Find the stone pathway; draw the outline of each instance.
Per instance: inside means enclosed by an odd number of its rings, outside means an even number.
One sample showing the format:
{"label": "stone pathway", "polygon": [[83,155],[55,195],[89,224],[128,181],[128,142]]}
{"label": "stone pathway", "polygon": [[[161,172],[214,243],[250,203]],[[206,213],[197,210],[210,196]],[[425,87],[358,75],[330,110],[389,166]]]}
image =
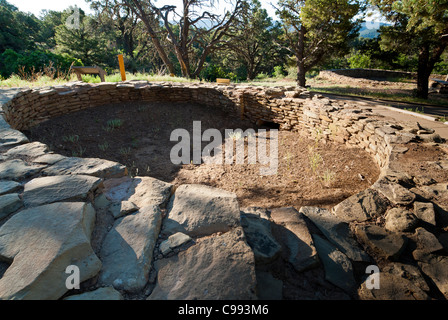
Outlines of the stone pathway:
{"label": "stone pathway", "polygon": [[[448,200],[448,183],[420,182],[399,172],[385,170],[378,181],[368,189],[347,199],[330,210],[312,207],[292,208],[240,208],[235,194],[203,185],[174,185],[149,177],[129,177],[125,166],[108,160],[67,157],[51,153],[46,146],[38,142],[30,143],[22,133],[13,129],[0,116],[0,299],[65,299],[69,300],[170,299],[281,299],[285,298],[322,299],[448,299],[448,253],[447,212],[436,203],[441,199]],[[80,289],[67,289],[70,265],[79,268]],[[380,289],[372,289],[367,266],[376,266],[380,271]],[[11,92],[2,93],[1,99],[6,102],[11,96]],[[375,223],[383,218],[385,223]],[[404,145],[412,140],[401,141]]]}

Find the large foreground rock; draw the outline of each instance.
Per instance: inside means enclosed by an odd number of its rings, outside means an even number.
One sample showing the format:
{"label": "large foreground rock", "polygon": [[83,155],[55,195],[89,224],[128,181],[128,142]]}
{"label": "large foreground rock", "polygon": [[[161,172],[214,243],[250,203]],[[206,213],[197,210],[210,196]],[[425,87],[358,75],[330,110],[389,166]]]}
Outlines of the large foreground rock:
{"label": "large foreground rock", "polygon": [[125,166],[116,162],[94,158],[85,158],[69,157],[57,162],[43,171],[44,175],[70,175],[68,174],[77,175],[88,175],[105,178],[121,177],[127,175],[127,170]]}
{"label": "large foreground rock", "polygon": [[103,263],[103,268],[100,274],[99,282],[103,285],[112,286],[119,290],[125,290],[130,292],[134,292],[143,288],[147,283],[152,260],[155,243],[158,237],[161,225],[162,215],[159,206],[145,207],[134,213],[121,218],[117,219],[113,227],[106,236],[100,253],[100,257]]}
{"label": "large foreground rock", "polygon": [[379,288],[368,288],[367,283],[371,280],[367,279],[360,287],[358,293],[361,300],[426,300],[430,299],[426,292],[430,290],[420,272],[415,266],[398,263],[392,263],[379,272]]}
{"label": "large foreground rock", "polygon": [[355,230],[358,237],[364,244],[367,247],[374,253],[382,257],[387,259],[394,260],[398,259],[400,255],[403,251],[407,243],[407,239],[404,235],[397,233],[387,231],[383,228],[379,226],[373,225],[369,225],[367,226],[358,226]]}
{"label": "large foreground rock", "polygon": [[290,262],[295,269],[299,272],[318,266],[319,262],[318,255],[312,238],[302,214],[292,207],[287,207],[285,208],[276,208],[271,210],[271,217],[275,224],[274,229],[276,238],[282,245],[282,255],[285,260]]}
{"label": "large foreground rock", "polygon": [[66,282],[68,275],[64,272],[69,265],[76,265],[80,271],[80,282],[84,281],[96,275],[101,267],[101,263],[91,248],[90,239],[95,221],[95,211],[91,205],[80,202],[69,203],[65,202],[46,205],[25,210],[18,213],[8,220],[0,229],[0,260],[12,262],[0,281],[0,299],[58,299],[67,291]]}
{"label": "large foreground rock", "polygon": [[65,176],[53,176],[36,178],[25,184],[23,198],[26,206],[36,206],[49,203],[66,200],[85,200],[90,192],[97,188],[103,179],[84,175],[67,175]]}
{"label": "large foreground rock", "polygon": [[350,294],[355,292],[356,284],[353,271],[353,267],[349,259],[332,244],[318,235],[313,235],[313,236],[320,260],[321,260],[325,270],[325,279]]}
{"label": "large foreground rock", "polygon": [[446,299],[448,299],[448,258],[444,256],[430,255],[425,262],[420,262],[419,265],[422,271],[428,276],[429,276]]}
{"label": "large foreground rock", "polygon": [[240,225],[240,213],[238,201],[235,194],[227,191],[203,185],[195,185],[183,185],[179,186],[168,204],[167,209],[169,211],[168,216],[164,224],[164,232],[170,234],[177,232],[182,232],[192,236],[203,236],[212,234],[218,232],[226,232],[235,227]]}
{"label": "large foreground rock", "polygon": [[134,204],[140,208],[147,206],[157,205],[162,208],[165,207],[173,189],[173,185],[151,177],[137,177],[133,178],[127,177],[121,177],[123,178],[110,179],[104,182],[104,193],[107,199],[116,204],[126,201]]}
{"label": "large foreground rock", "polygon": [[337,205],[332,209],[333,213],[337,216],[342,220],[346,222],[359,221],[365,221],[370,219],[374,217],[382,215],[386,210],[389,203],[386,199],[381,196],[378,191],[372,189],[368,189],[348,198]]}
{"label": "large foreground rock", "polygon": [[248,244],[252,249],[257,263],[268,263],[274,260],[280,252],[281,248],[280,244],[276,241],[271,232],[271,222],[267,219],[255,213],[245,212],[250,210],[241,211],[241,222]]}
{"label": "large foreground rock", "polygon": [[246,242],[242,228],[236,228],[220,236],[210,237],[202,240],[195,245],[173,257],[159,260],[155,264],[158,271],[157,285],[148,299],[155,300],[241,300],[256,299],[256,280],[254,254]]}
{"label": "large foreground rock", "polygon": [[358,244],[354,239],[349,226],[347,223],[341,221],[328,210],[314,207],[302,207],[299,211],[311,220],[321,231],[326,237],[330,241],[335,245],[346,255],[353,261],[363,261],[365,262],[370,261],[370,257],[362,250],[360,249]]}

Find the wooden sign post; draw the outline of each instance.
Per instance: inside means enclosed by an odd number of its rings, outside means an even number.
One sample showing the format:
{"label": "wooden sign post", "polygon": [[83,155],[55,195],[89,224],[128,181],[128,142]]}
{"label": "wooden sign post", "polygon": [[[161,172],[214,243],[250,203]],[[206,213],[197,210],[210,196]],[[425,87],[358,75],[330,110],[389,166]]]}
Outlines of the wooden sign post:
{"label": "wooden sign post", "polygon": [[123,55],[121,54],[118,55],[119,64],[121,75],[122,81],[126,81],[126,78],[125,69]]}

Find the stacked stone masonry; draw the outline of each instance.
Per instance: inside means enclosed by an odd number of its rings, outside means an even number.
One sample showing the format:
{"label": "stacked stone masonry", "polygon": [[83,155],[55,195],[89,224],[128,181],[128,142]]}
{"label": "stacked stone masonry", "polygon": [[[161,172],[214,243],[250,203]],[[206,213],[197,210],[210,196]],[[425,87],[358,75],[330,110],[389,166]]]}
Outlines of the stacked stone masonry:
{"label": "stacked stone masonry", "polygon": [[[287,285],[265,270],[265,266],[280,260],[289,265],[299,274],[320,268],[325,274],[325,282],[342,293],[338,298],[385,299],[409,299],[448,298],[447,234],[443,228],[447,220],[447,212],[436,203],[438,199],[448,197],[448,183],[435,184],[401,172],[397,158],[411,143],[444,142],[430,129],[385,120],[370,109],[333,101],[298,87],[221,86],[206,84],[147,83],[143,80],[118,83],[87,84],[79,82],[50,88],[24,89],[2,105],[4,120],[0,116],[0,299],[281,299]],[[174,185],[148,177],[128,177],[126,168],[121,164],[100,159],[81,159],[54,154],[43,144],[31,142],[20,132],[52,117],[105,104],[131,101],[193,102],[227,111],[229,116],[246,118],[254,122],[274,122],[282,129],[326,141],[367,150],[382,170],[380,177],[371,187],[345,200],[330,210],[311,207],[293,208],[240,208],[234,193],[199,185]],[[376,291],[366,288],[366,276],[353,275],[360,266],[377,265],[381,267],[382,287]],[[82,265],[82,290],[67,290],[63,272],[68,264]],[[412,262],[400,260],[405,248],[412,251]],[[37,258],[33,253],[43,250],[47,253]]]}

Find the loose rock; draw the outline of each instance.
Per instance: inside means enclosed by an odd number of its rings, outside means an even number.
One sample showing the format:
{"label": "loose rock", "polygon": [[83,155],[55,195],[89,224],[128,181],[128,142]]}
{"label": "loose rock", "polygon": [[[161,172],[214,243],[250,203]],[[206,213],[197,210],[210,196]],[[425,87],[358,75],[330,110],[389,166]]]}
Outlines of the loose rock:
{"label": "loose rock", "polygon": [[367,226],[359,226],[355,229],[357,237],[373,252],[387,259],[394,260],[398,259],[398,258],[403,251],[407,243],[407,238],[400,234],[388,232],[384,229],[378,226],[374,225],[369,225]]}
{"label": "loose rock", "polygon": [[0,181],[0,195],[4,195],[5,194],[17,191],[21,186],[21,184],[17,182],[13,181],[2,180],[4,181]]}
{"label": "loose rock", "polygon": [[412,232],[415,228],[418,222],[417,218],[415,216],[412,212],[402,208],[391,208],[387,213],[385,217],[385,228],[390,231],[395,232]]}
{"label": "loose rock", "polygon": [[436,216],[434,208],[434,207],[433,203],[417,202],[418,201],[414,202],[414,215],[419,219],[433,226],[436,226]]}
{"label": "loose rock", "polygon": [[378,191],[372,189],[368,189],[357,194],[352,196],[333,207],[332,212],[344,221],[348,222],[357,221],[362,222],[370,219],[374,217],[382,215],[386,210],[388,205],[388,201],[379,195]]}

